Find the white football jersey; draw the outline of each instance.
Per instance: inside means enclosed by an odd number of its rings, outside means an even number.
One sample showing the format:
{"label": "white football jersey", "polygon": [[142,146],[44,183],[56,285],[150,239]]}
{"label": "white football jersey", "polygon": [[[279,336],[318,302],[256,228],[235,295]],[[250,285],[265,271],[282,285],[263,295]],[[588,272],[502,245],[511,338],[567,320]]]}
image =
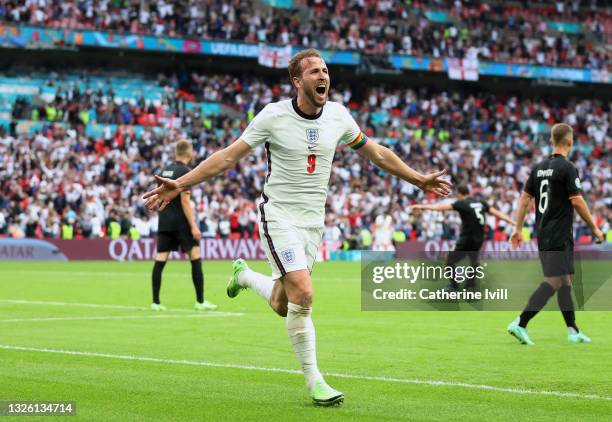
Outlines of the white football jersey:
{"label": "white football jersey", "polygon": [[354,149],[362,147],[367,141],[367,137],[361,131],[347,109],[339,103],[328,101],[319,114],[314,116],[309,116],[299,111],[296,98],[269,104],[253,119],[240,138],[253,148],[264,143],[268,159],[268,173],[265,180],[261,201],[258,207],[261,221],[277,221],[288,222],[298,227],[323,227],[325,204],[333,158],[338,144],[345,144]]}

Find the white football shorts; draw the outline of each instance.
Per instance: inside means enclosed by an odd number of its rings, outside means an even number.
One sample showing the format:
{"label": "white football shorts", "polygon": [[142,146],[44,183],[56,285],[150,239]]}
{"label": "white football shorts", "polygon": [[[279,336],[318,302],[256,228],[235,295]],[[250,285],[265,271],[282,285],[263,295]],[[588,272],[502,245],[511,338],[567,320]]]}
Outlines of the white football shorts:
{"label": "white football shorts", "polygon": [[281,223],[276,221],[262,222],[258,223],[262,245],[272,269],[272,278],[275,280],[280,278],[289,272],[306,269],[311,273],[322,238],[323,227],[307,228],[296,227],[287,223]]}

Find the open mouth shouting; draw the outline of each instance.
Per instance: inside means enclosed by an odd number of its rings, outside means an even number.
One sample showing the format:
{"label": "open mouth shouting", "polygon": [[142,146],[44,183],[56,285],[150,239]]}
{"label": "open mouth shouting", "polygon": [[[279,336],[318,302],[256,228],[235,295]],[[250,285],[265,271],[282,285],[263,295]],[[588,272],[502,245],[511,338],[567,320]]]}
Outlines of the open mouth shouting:
{"label": "open mouth shouting", "polygon": [[327,86],[323,81],[316,86],[315,91],[318,100],[321,101],[325,101],[327,93]]}

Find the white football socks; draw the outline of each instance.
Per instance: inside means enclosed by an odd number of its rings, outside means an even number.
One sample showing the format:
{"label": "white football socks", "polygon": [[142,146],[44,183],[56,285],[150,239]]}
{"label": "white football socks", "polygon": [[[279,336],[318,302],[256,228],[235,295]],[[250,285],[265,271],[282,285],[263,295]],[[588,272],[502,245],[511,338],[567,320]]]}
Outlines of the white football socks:
{"label": "white football socks", "polygon": [[253,290],[265,300],[269,303],[271,297],[272,291],[274,284],[274,280],[270,277],[254,271],[248,269],[238,274],[238,283],[243,286],[249,287]]}
{"label": "white football socks", "polygon": [[323,378],[317,367],[316,350],[315,331],[311,316],[312,308],[308,307],[304,307],[292,303],[288,303],[287,324],[287,330],[299,363],[300,362],[309,390],[315,382]]}

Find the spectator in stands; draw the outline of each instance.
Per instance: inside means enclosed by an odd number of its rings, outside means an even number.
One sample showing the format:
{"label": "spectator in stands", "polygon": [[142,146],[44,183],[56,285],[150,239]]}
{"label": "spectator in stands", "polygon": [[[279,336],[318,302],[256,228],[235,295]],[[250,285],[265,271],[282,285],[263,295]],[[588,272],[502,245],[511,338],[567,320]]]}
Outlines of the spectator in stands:
{"label": "spectator in stands", "polygon": [[[132,224],[143,237],[152,235],[153,222],[142,216],[141,194],[153,183],[148,175],[171,155],[171,140],[177,138],[172,119],[178,119],[183,132],[192,139],[199,160],[206,158],[211,152],[233,141],[242,128],[239,123],[242,117],[251,118],[267,102],[290,96],[288,85],[245,76],[190,75],[190,85],[197,99],[210,98],[221,103],[228,113],[203,116],[177,105],[178,91],[168,88],[161,108],[174,110],[171,119],[159,118],[154,126],[135,131],[134,127],[88,134],[81,122],[44,123],[39,131],[27,135],[24,124],[14,136],[6,131],[0,138],[0,234],[11,226],[36,237],[60,237],[62,220],[68,218],[78,236],[97,238],[105,231],[107,237],[127,235]],[[607,153],[612,147],[612,104],[590,99],[569,99],[552,103],[546,100],[487,94],[453,93],[371,86],[339,86],[330,95],[347,105],[365,132],[416,165],[425,161],[435,168],[443,162],[457,183],[464,183],[504,213],[511,213],[516,207],[517,196],[526,178],[530,164],[546,153],[546,133],[551,121],[567,121],[577,132],[576,150],[572,159],[580,171],[584,190],[601,224],[609,230],[612,217],[612,187],[608,182],[612,176]],[[391,212],[395,228],[409,232],[409,239],[457,238],[459,221],[455,218],[443,219],[425,214],[424,218],[416,220],[406,210],[413,201],[426,202],[430,199],[405,184],[389,185],[379,170],[340,149],[337,154],[338,165],[332,171],[328,201],[331,228],[345,238],[371,225],[376,215]],[[256,217],[254,206],[267,168],[264,149],[255,152],[249,161],[228,172],[227,176],[194,189],[199,224],[205,237],[257,236],[253,229]],[[13,115],[32,116],[26,111],[33,107],[45,108],[45,104],[22,99],[14,103]],[[500,238],[508,229],[494,220],[487,221],[491,238]],[[56,114],[69,115],[69,102],[55,102]],[[110,104],[114,100],[102,92],[98,102]],[[98,123],[99,113],[92,113],[90,124]],[[168,84],[172,77],[159,78],[159,84]],[[57,90],[64,90],[62,82],[55,82]],[[112,221],[118,225],[118,231],[110,228]]]}

